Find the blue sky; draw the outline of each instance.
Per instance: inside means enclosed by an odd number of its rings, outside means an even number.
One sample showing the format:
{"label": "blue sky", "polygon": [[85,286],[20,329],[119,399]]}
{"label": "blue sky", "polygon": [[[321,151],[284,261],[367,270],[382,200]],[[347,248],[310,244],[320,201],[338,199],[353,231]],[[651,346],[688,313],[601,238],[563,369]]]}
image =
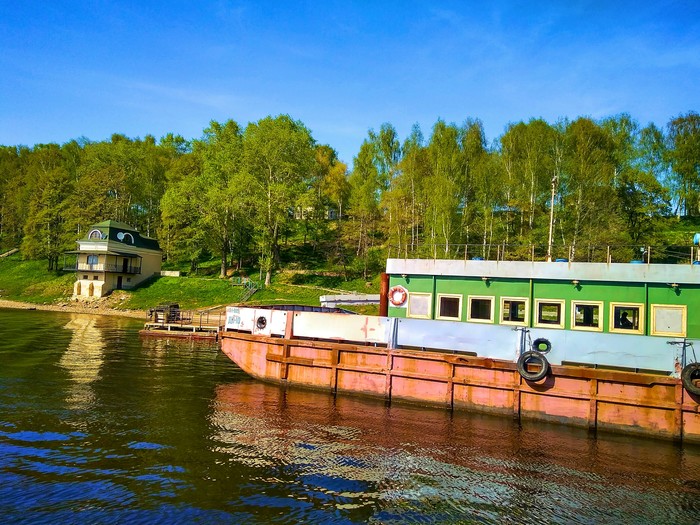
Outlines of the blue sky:
{"label": "blue sky", "polygon": [[390,121],[404,140],[414,123],[419,123],[426,138],[437,119],[459,123],[470,117],[482,119],[489,141],[501,135],[509,123],[541,117],[550,122],[583,115],[598,118],[628,112],[644,126],[651,121],[662,127],[675,115],[700,110],[700,2],[623,2],[611,1],[491,2],[376,2],[118,1],[3,1],[0,6],[0,145],[63,143],[80,136],[103,141],[115,132],[134,137],[178,133],[189,139],[200,137],[210,120],[234,119],[242,124],[282,112],[303,121],[318,142],[334,146],[342,160],[351,163],[369,129]]}

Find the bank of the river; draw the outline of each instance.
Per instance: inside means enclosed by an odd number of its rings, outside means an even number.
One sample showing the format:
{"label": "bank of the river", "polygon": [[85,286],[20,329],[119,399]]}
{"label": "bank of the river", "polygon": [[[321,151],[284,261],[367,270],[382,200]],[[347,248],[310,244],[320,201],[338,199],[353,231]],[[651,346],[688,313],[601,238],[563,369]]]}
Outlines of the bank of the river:
{"label": "bank of the river", "polygon": [[148,314],[142,310],[122,310],[111,308],[105,304],[97,301],[93,303],[83,303],[73,302],[57,304],[36,304],[32,303],[8,300],[0,300],[0,308],[12,309],[33,310],[54,311],[72,313],[79,313],[105,315],[146,319]]}

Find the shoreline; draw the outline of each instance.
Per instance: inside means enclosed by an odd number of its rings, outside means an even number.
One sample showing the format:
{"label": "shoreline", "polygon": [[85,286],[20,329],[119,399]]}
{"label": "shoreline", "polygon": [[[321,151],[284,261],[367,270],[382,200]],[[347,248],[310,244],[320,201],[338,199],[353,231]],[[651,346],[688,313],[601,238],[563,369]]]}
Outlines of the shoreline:
{"label": "shoreline", "polygon": [[140,310],[119,310],[107,307],[98,303],[90,304],[69,303],[61,304],[39,304],[10,300],[0,299],[0,308],[7,309],[34,310],[49,311],[98,315],[116,316],[120,317],[137,318],[146,321],[148,317],[146,311]]}

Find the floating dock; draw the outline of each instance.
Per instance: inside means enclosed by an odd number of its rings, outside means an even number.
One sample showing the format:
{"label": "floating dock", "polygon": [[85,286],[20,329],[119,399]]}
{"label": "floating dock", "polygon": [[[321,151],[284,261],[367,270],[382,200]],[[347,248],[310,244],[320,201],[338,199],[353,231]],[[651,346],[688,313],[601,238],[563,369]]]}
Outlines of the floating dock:
{"label": "floating dock", "polygon": [[204,310],[180,310],[177,304],[159,306],[149,311],[149,321],[145,323],[144,329],[140,331],[140,335],[156,337],[171,337],[195,339],[210,339],[217,340],[225,320],[225,308],[217,307]]}

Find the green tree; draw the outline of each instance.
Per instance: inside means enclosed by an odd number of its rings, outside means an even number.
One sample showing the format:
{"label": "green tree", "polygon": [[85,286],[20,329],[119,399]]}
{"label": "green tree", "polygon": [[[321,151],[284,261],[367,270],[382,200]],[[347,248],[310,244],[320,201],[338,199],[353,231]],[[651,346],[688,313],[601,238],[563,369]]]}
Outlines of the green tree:
{"label": "green tree", "polygon": [[672,191],[677,204],[677,213],[696,217],[700,212],[700,114],[690,111],[671,120],[668,124],[668,138],[670,145],[668,156],[672,169]]}
{"label": "green tree", "polygon": [[349,215],[352,221],[352,226],[348,230],[348,239],[354,246],[355,254],[362,266],[363,278],[367,278],[369,270],[370,252],[374,244],[374,239],[376,235],[376,222],[379,216],[379,202],[381,182],[375,160],[375,149],[371,141],[365,140],[362,144],[359,152],[354,161],[354,168],[349,178],[350,192],[348,210]]}
{"label": "green tree", "polygon": [[66,198],[71,192],[71,183],[68,171],[64,168],[64,159],[59,146],[54,144],[36,146],[33,151],[31,161],[27,167],[27,173],[33,185],[28,205],[29,211],[28,218],[24,225],[24,235],[22,243],[22,250],[24,258],[46,258],[48,262],[48,270],[57,270],[59,258],[69,245],[64,225]]}
{"label": "green tree", "polygon": [[652,237],[656,228],[658,218],[668,210],[668,194],[657,178],[657,163],[658,151],[654,143],[659,138],[654,136],[656,128],[650,128],[643,134],[638,123],[627,114],[622,114],[602,120],[601,126],[608,132],[613,144],[614,183],[619,205],[619,213],[624,220],[625,228],[631,242],[637,244],[643,239]]}
{"label": "green tree", "polygon": [[[397,245],[398,252],[401,253],[401,239],[405,239],[404,244],[404,256],[407,256],[407,247],[412,252],[417,249],[422,237],[422,225],[425,221],[424,217],[426,206],[426,184],[430,171],[430,164],[427,150],[424,144],[424,138],[419,125],[415,123],[402,148],[403,156],[399,166],[399,174],[396,181],[396,188],[399,193],[398,205],[405,204],[396,229],[396,239],[393,243]],[[402,232],[402,228],[408,228],[408,235]]]}
{"label": "green tree", "polygon": [[199,227],[206,231],[205,240],[210,250],[221,255],[220,277],[224,278],[227,274],[228,264],[228,256],[241,248],[237,243],[242,243],[242,230],[247,227],[250,178],[244,170],[244,154],[243,137],[239,125],[232,119],[223,124],[213,121],[208,128],[204,130],[204,138],[197,146],[201,148],[203,163],[202,174],[198,181],[198,203]]}
{"label": "green tree", "polygon": [[571,255],[574,260],[580,244],[598,245],[617,239],[617,233],[620,229],[620,219],[617,213],[618,205],[613,182],[615,170],[614,146],[609,134],[589,118],[579,118],[568,126],[566,133],[565,179],[562,185],[564,193],[564,210],[562,214],[567,232],[570,237]]}
{"label": "green tree", "polygon": [[28,194],[25,173],[25,160],[28,154],[27,148],[11,147],[2,146],[0,150],[0,249],[14,248],[20,245],[23,234],[23,226],[26,219]]}
{"label": "green tree", "polygon": [[280,248],[279,243],[281,231],[290,219],[290,215],[299,196],[303,192],[305,181],[310,175],[314,161],[314,141],[309,131],[301,122],[292,120],[288,115],[281,115],[275,118],[267,117],[247,126],[243,137],[245,154],[244,161],[246,174],[250,174],[255,204],[255,224],[262,261],[268,261],[265,270],[265,284],[270,285],[272,267],[280,264]]}
{"label": "green tree", "polygon": [[205,206],[201,201],[201,190],[204,185],[201,179],[202,175],[202,165],[201,156],[197,153],[186,153],[173,159],[166,174],[169,181],[168,187],[163,196],[160,203],[161,215],[161,224],[158,232],[160,245],[167,260],[188,261],[192,272],[197,270],[199,260],[206,246],[205,238],[207,233],[201,226],[201,215],[200,210]]}
{"label": "green tree", "polygon": [[459,143],[459,129],[453,124],[447,125],[440,119],[435,125],[427,149],[430,173],[425,183],[430,189],[426,194],[425,225],[426,245],[433,257],[437,257],[439,246],[444,257],[449,256],[451,244],[455,237],[460,200],[459,199],[463,170],[462,166],[463,158]]}

